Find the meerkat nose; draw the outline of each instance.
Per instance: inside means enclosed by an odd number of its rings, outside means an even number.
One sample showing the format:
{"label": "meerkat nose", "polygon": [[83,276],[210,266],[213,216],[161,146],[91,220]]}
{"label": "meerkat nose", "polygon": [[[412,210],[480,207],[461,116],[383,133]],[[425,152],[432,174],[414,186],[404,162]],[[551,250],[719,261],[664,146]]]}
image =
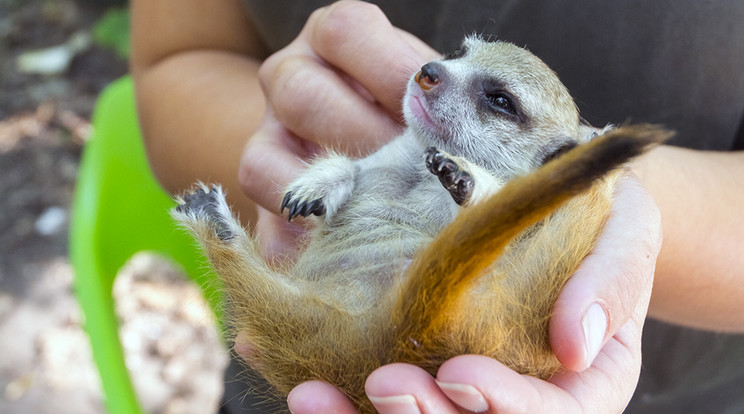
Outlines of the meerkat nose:
{"label": "meerkat nose", "polygon": [[415,76],[415,80],[423,90],[429,90],[438,84],[440,80],[440,78],[434,66],[428,63],[427,62]]}

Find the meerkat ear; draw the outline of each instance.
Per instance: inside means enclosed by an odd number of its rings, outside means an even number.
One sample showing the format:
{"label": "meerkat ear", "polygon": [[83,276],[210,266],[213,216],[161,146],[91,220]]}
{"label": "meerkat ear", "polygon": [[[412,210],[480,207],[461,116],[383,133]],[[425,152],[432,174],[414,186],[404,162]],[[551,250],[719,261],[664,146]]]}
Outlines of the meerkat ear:
{"label": "meerkat ear", "polygon": [[602,135],[616,127],[614,125],[610,124],[602,128],[598,128],[594,127],[582,120],[582,122],[579,126],[577,140],[579,142],[587,142],[597,137]]}
{"label": "meerkat ear", "polygon": [[567,137],[559,137],[552,140],[543,148],[541,162],[541,166],[579,145],[588,142],[597,137],[603,135],[609,131],[616,128],[613,124],[609,124],[603,128],[597,128],[590,125],[589,123],[582,119],[578,129],[577,136],[573,138]]}
{"label": "meerkat ear", "polygon": [[540,158],[541,166],[565,153],[579,145],[579,142],[575,139],[567,137],[561,137],[552,140],[549,144],[545,146],[541,152],[541,160]]}
{"label": "meerkat ear", "polygon": [[543,148],[541,162],[541,166],[579,145],[588,142],[597,137],[603,135],[609,131],[615,129],[615,125],[609,124],[602,128],[597,128],[590,125],[587,121],[582,118],[575,137],[558,137],[550,141],[550,143]]}

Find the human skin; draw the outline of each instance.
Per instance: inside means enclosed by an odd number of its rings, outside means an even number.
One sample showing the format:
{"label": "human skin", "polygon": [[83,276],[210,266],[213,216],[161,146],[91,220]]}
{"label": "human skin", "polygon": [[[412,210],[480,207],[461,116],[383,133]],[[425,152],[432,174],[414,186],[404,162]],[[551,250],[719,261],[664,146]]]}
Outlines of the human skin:
{"label": "human skin", "polygon": [[190,187],[197,180],[222,183],[231,196],[229,200],[241,214],[245,223],[255,222],[255,204],[243,196],[237,175],[242,149],[263,115],[265,102],[257,76],[260,64],[266,55],[262,44],[245,17],[240,5],[235,1],[204,2],[194,1],[162,1],[135,1],[131,2],[133,46],[131,69],[135,82],[139,118],[151,167],[162,186],[174,194]]}
{"label": "human skin", "polygon": [[[156,1],[135,0],[132,4],[134,48],[132,66],[136,84],[140,118],[150,161],[156,175],[168,192],[179,193],[198,180],[222,183],[242,221],[261,234],[267,256],[279,259],[293,251],[293,243],[302,227],[277,216],[282,188],[303,170],[304,162],[328,147],[357,156],[374,150],[402,130],[399,104],[407,77],[438,54],[412,36],[394,28],[376,7],[362,2],[341,2],[315,12],[295,42],[268,58],[260,40],[236,2]],[[613,215],[595,250],[561,292],[550,326],[551,344],[568,371],[546,382],[520,376],[483,356],[462,356],[444,363],[436,378],[440,383],[472,386],[477,393],[466,387],[439,386],[433,377],[421,375],[416,367],[399,363],[381,368],[368,378],[367,393],[376,398],[381,412],[393,412],[395,405],[413,401],[421,412],[455,412],[457,396],[480,394],[491,412],[539,412],[553,403],[569,412],[603,412],[620,412],[632,394],[640,366],[640,334],[646,314],[671,322],[708,329],[744,332],[744,296],[742,247],[744,231],[740,213],[744,205],[744,156],[740,153],[717,153],[661,147],[636,161],[618,189]],[[328,404],[342,412],[352,412],[349,403],[330,385],[311,381],[290,394],[289,403],[295,413],[312,412],[313,404]],[[664,230],[664,242],[658,261],[654,261],[660,245],[660,223]],[[251,345],[236,342],[247,353]],[[595,303],[602,312],[588,312]]]}

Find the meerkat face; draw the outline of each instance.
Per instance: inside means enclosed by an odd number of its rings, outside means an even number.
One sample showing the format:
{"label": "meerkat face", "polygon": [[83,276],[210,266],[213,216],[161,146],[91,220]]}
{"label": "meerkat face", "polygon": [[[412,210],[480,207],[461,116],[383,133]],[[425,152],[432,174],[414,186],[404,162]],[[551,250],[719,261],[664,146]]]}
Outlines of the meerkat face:
{"label": "meerkat face", "polygon": [[568,91],[551,69],[529,51],[511,44],[502,42],[487,42],[475,37],[467,37],[460,49],[440,60],[426,64],[409,82],[403,107],[407,123],[421,139],[454,155],[466,158],[507,179],[533,170],[562,149],[573,146],[584,140],[578,110]]}

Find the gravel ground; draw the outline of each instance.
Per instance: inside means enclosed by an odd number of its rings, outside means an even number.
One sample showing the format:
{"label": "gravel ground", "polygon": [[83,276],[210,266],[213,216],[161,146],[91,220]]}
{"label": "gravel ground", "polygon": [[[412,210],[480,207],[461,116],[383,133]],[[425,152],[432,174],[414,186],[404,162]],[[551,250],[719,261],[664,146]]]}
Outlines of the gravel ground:
{"label": "gravel ground", "polygon": [[[99,46],[91,45],[75,55],[67,68],[52,74],[23,73],[16,67],[20,57],[27,52],[63,44],[76,33],[87,33],[108,7],[98,3],[63,0],[0,0],[0,413],[103,413],[104,409],[98,374],[92,361],[87,337],[81,327],[81,314],[73,294],[73,273],[67,255],[68,218],[81,150],[90,131],[89,120],[96,96],[105,85],[126,72],[126,62]],[[167,263],[152,256],[137,255],[119,275],[114,290],[121,322],[121,337],[139,396],[148,413],[215,413],[222,391],[222,372],[228,360],[198,290]]]}

